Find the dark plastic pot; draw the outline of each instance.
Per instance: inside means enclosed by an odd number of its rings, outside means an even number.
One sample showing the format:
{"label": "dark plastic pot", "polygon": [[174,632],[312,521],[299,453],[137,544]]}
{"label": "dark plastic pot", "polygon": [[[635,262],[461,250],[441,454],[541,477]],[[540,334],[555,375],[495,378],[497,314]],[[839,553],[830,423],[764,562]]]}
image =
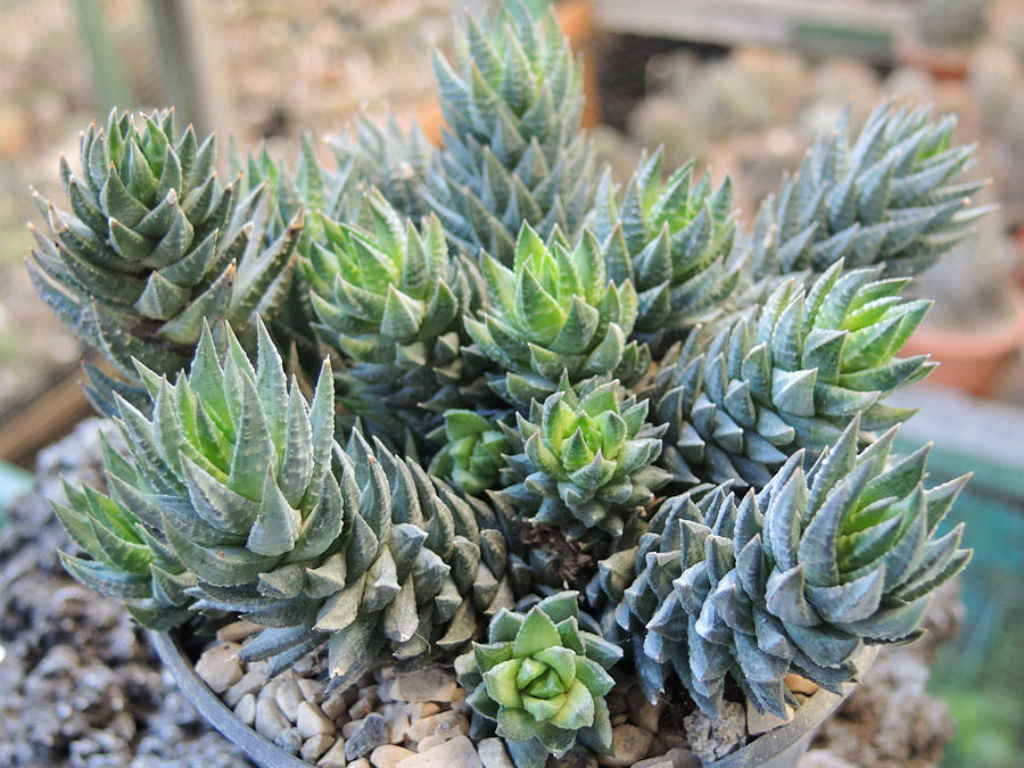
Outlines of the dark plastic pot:
{"label": "dark plastic pot", "polygon": [[[240,721],[197,675],[192,662],[173,635],[165,632],[150,632],[152,642],[164,666],[169,670],[180,690],[213,727],[247,754],[250,759],[262,768],[310,768],[310,764],[286,752]],[[855,689],[856,684],[843,685],[843,692],[839,695],[820,689],[799,708],[791,722],[757,738],[754,742],[718,761],[704,764],[705,768],[794,768],[820,726]],[[860,661],[861,670],[866,669],[874,660],[876,649],[870,649]]]}

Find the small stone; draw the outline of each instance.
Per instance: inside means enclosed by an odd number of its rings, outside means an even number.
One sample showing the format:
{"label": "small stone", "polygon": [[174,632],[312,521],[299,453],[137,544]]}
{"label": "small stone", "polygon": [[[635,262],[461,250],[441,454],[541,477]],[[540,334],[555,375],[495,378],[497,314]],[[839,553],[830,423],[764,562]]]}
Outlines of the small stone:
{"label": "small stone", "polygon": [[683,723],[689,746],[698,757],[706,762],[711,762],[715,759],[723,757],[745,742],[747,736],[746,719],[744,706],[736,702],[726,701],[722,707],[719,716],[715,718],[709,718],[698,710],[685,717]]}
{"label": "small stone", "polygon": [[454,700],[458,688],[454,676],[446,670],[439,667],[429,667],[409,674],[397,675],[389,686],[389,694],[394,700],[410,702],[450,702]]}
{"label": "small stone", "polygon": [[652,737],[651,733],[639,727],[627,724],[618,726],[613,729],[613,755],[598,755],[598,762],[602,765],[614,768],[629,766],[643,758],[647,753]]}
{"label": "small stone", "polygon": [[674,768],[671,759],[663,755],[663,756],[648,758],[634,764],[633,764],[632,768]]}
{"label": "small stone", "polygon": [[270,698],[257,699],[255,718],[255,729],[267,739],[273,740],[283,731],[289,728],[291,724],[281,711],[274,699]]}
{"label": "small stone", "polygon": [[357,760],[347,764],[347,768],[371,768],[371,762],[366,758],[361,758]]}
{"label": "small stone", "polygon": [[359,698],[348,710],[348,715],[353,719],[361,719],[373,711],[374,705],[374,699],[367,696]]}
{"label": "small stone", "polygon": [[258,693],[264,685],[266,681],[264,672],[249,670],[236,682],[232,685],[223,693],[222,698],[229,707],[235,706],[245,695]]}
{"label": "small stone", "polygon": [[661,714],[664,708],[664,701],[660,698],[657,703],[652,705],[639,687],[635,687],[630,690],[627,699],[631,722],[654,734],[658,733]]}
{"label": "small stone", "polygon": [[747,730],[750,735],[756,735],[763,734],[782,726],[791,721],[794,716],[794,711],[791,706],[786,705],[787,718],[781,718],[773,714],[766,712],[759,712],[752,702],[748,699],[746,708]]}
{"label": "small stone", "polygon": [[412,719],[422,719],[428,717],[441,711],[438,704],[431,702],[413,704],[409,709],[409,714]]}
{"label": "small stone", "polygon": [[581,744],[577,744],[567,753],[561,758],[552,758],[551,764],[552,768],[598,768],[598,763],[596,755]]}
{"label": "small stone", "polygon": [[419,741],[416,746],[418,752],[425,752],[444,742],[461,734],[458,732],[448,732],[446,733],[436,734],[428,736]]}
{"label": "small stone", "polygon": [[817,692],[819,686],[814,682],[794,673],[789,673],[785,679],[785,683],[791,692],[802,694],[809,696]]}
{"label": "small stone", "polygon": [[607,696],[606,701],[610,713],[613,715],[627,712],[628,708],[627,699],[625,695],[613,692]]}
{"label": "small stone", "polygon": [[195,665],[195,670],[198,676],[216,693],[222,693],[243,677],[242,663],[238,656],[241,646],[236,643],[222,643],[208,649],[202,653]]}
{"label": "small stone", "polygon": [[351,737],[362,725],[362,718],[354,720],[352,720],[346,723],[342,728],[342,733],[345,738]]}
{"label": "small stone", "polygon": [[658,735],[655,735],[648,749],[648,757],[662,756],[666,753],[668,748],[661,740]]}
{"label": "small stone", "polygon": [[299,704],[297,710],[296,723],[304,738],[311,738],[318,735],[326,735],[333,734],[336,730],[334,724],[324,716],[319,707],[303,699]]}
{"label": "small stone", "polygon": [[321,704],[321,708],[325,715],[333,721],[337,721],[338,717],[345,713],[348,706],[343,692],[335,692],[323,700]]}
{"label": "small stone", "polygon": [[468,738],[460,735],[434,747],[428,751],[415,754],[407,757],[397,764],[394,768],[461,768],[483,768],[483,764],[477,752]]}
{"label": "small stone", "polygon": [[304,742],[300,751],[300,755],[305,762],[313,763],[325,753],[334,745],[335,741],[333,736],[326,734],[321,734],[308,739]]}
{"label": "small stone", "polygon": [[255,720],[256,708],[256,699],[253,693],[247,693],[236,704],[233,711],[238,719],[248,726],[252,726]]}
{"label": "small stone", "polygon": [[257,699],[261,700],[265,698],[274,699],[277,691],[282,681],[277,679],[267,682],[260,690],[257,695]]}
{"label": "small stone", "polygon": [[688,749],[676,747],[668,751],[664,756],[670,759],[672,768],[701,768],[701,762],[693,752]]}
{"label": "small stone", "polygon": [[374,749],[370,757],[371,764],[377,768],[392,768],[406,758],[415,754],[411,750],[395,745],[381,745]]}
{"label": "small stone", "polygon": [[395,705],[390,710],[380,713],[385,716],[388,722],[389,737],[392,744],[399,744],[405,739],[411,725],[410,717],[400,705]]}
{"label": "small stone", "polygon": [[387,739],[387,722],[384,717],[376,713],[371,713],[362,720],[351,736],[346,739],[345,754],[348,759],[352,760],[369,755],[376,747],[385,743]]}
{"label": "small stone", "polygon": [[617,726],[625,724],[629,722],[630,716],[626,713],[619,713],[611,717],[611,722],[613,726]]}
{"label": "small stone", "polygon": [[315,704],[320,704],[324,698],[324,692],[325,686],[323,682],[306,678],[302,678],[297,681],[299,689],[306,701]]}
{"label": "small stone", "polygon": [[[325,754],[318,760],[317,765],[323,768],[345,768],[350,764],[345,755],[345,742],[343,738],[338,738]],[[366,760],[366,767],[369,768],[369,764]]]}
{"label": "small stone", "polygon": [[284,730],[273,740],[275,745],[288,752],[293,754],[297,754],[303,745],[303,738],[298,728],[293,727]]}
{"label": "small stone", "polygon": [[461,713],[448,711],[412,722],[408,732],[408,737],[411,741],[418,742],[428,736],[437,735],[445,733],[455,733],[466,734],[469,730],[469,724],[467,718]]}
{"label": "small stone", "polygon": [[478,752],[484,767],[485,768],[515,768],[515,767],[501,739],[496,737],[482,740],[477,746]]}
{"label": "small stone", "polygon": [[263,629],[261,625],[245,620],[238,620],[223,627],[216,632],[216,637],[219,642],[226,643],[238,643],[246,639],[250,636]]}
{"label": "small stone", "polygon": [[304,698],[295,680],[291,679],[282,681],[275,694],[275,699],[283,714],[295,724],[298,714],[299,705],[304,702]]}

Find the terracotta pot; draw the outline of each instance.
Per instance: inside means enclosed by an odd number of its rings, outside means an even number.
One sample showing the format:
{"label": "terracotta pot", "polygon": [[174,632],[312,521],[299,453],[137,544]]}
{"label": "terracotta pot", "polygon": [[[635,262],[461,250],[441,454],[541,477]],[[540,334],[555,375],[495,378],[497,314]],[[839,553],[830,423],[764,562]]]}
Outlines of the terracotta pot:
{"label": "terracotta pot", "polygon": [[[584,126],[591,127],[597,125],[600,121],[597,79],[596,56],[593,47],[593,13],[590,0],[567,0],[555,6],[555,14],[564,33],[575,51],[583,54],[585,104],[582,121]],[[416,116],[427,139],[434,144],[440,144],[442,140],[442,132],[445,122],[440,106],[436,98],[432,98],[416,108]]]}
{"label": "terracotta pot", "polygon": [[[245,752],[249,758],[261,768],[310,768],[310,764],[281,749],[250,727],[244,724],[197,675],[192,662],[172,633],[152,631],[149,636],[163,664],[171,674],[181,692],[209,723],[226,738]],[[856,683],[843,684],[841,694],[836,694],[820,689],[798,709],[792,721],[759,737],[748,745],[720,760],[704,764],[704,768],[794,768],[820,726],[855,690]],[[862,672],[872,664],[877,654],[877,647],[866,647],[856,663]]]}
{"label": "terracotta pot", "polygon": [[991,330],[975,332],[963,332],[923,327],[918,329],[907,342],[900,354],[904,356],[928,354],[941,365],[927,377],[926,382],[961,389],[972,395],[979,396],[990,395],[1000,375],[1017,350],[1024,346],[1024,294],[1015,293],[1013,297],[1014,316],[1010,321]]}
{"label": "terracotta pot", "polygon": [[944,48],[930,48],[910,39],[901,42],[897,47],[896,54],[901,65],[930,73],[937,80],[964,80],[969,69],[970,50],[966,49]]}

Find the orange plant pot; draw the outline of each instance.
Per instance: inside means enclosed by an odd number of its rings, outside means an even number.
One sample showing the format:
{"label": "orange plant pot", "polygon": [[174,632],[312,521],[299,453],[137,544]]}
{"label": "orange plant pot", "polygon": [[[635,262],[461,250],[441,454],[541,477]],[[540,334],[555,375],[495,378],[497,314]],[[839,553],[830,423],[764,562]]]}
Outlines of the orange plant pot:
{"label": "orange plant pot", "polygon": [[939,367],[929,375],[925,382],[963,390],[975,396],[987,396],[991,394],[1000,375],[1019,348],[1024,347],[1024,294],[1016,293],[1013,301],[1014,315],[1011,321],[989,331],[965,332],[926,328],[919,328],[909,339],[901,352],[903,356],[930,354],[932,359],[940,363]]}

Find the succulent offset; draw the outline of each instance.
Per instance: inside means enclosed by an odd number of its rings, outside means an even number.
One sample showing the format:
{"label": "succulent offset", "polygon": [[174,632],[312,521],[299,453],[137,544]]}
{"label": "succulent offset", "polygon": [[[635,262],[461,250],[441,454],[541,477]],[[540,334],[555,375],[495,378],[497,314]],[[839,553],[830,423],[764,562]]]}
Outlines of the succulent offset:
{"label": "succulent offset", "polygon": [[505,428],[514,449],[501,478],[507,487],[501,492],[521,514],[535,523],[556,528],[570,539],[589,541],[600,531],[600,538],[618,537],[635,525],[657,490],[671,478],[669,473],[653,465],[662,450],[660,437],[665,428],[647,423],[648,403],[623,394],[617,381],[603,382],[595,377],[574,388],[564,379],[559,390],[541,402],[533,401],[528,418],[519,413],[516,429]]}
{"label": "succulent offset", "polygon": [[732,203],[732,185],[728,178],[715,190],[706,174],[692,187],[693,160],[677,170],[666,180],[662,181],[662,154],[660,150],[650,158],[642,160],[619,200],[607,171],[598,189],[594,228],[602,244],[608,275],[617,285],[629,280],[638,293],[638,314],[633,336],[659,348],[665,343],[680,340],[693,326],[717,314],[737,287],[746,251],[734,246],[737,225]]}
{"label": "succulent offset", "polygon": [[439,159],[440,170],[428,175],[426,202],[440,217],[453,244],[474,254],[482,248],[506,265],[512,261],[516,236],[525,221],[547,238],[556,228],[574,237],[590,209],[595,193],[593,181],[596,162],[588,140],[579,130],[583,107],[582,70],[550,11],[536,22],[518,0],[504,3],[493,22],[480,24],[468,19],[464,36],[457,39],[454,63],[437,54],[433,63],[439,85],[442,110],[448,125]]}
{"label": "succulent offset", "polygon": [[35,232],[36,248],[28,265],[33,282],[47,305],[82,338],[100,350],[127,378],[136,379],[133,357],[159,372],[172,374],[187,365],[204,323],[224,318],[241,331],[252,326],[256,317],[272,317],[288,295],[294,263],[293,251],[303,223],[300,211],[272,239],[266,235],[270,207],[266,188],[258,187],[242,198],[235,184],[222,185],[216,174],[216,147],[213,135],[199,143],[191,126],[176,137],[172,111],[140,116],[112,111],[104,128],[92,125],[81,137],[81,176],[62,158],[59,171],[72,211],[62,211],[36,195],[51,234]]}
{"label": "succulent offset", "polygon": [[627,341],[637,314],[637,294],[628,280],[619,286],[607,280],[605,267],[596,238],[585,232],[574,249],[556,236],[548,246],[526,222],[516,240],[514,265],[509,269],[487,253],[482,254],[481,267],[490,301],[477,317],[465,316],[465,328],[481,353],[507,373],[492,377],[492,388],[506,400],[524,407],[554,391],[564,373],[573,384],[594,376],[614,375],[627,383],[634,383],[647,372],[651,356],[645,345]]}
{"label": "succulent offset", "polygon": [[577,592],[567,591],[544,598],[523,614],[503,610],[491,620],[486,644],[474,643],[474,649],[456,661],[460,684],[473,690],[468,699],[476,717],[495,723],[498,736],[503,737],[517,768],[544,768],[549,754],[561,757],[575,745],[577,738],[598,751],[611,752],[612,730],[610,714],[604,697],[616,683],[607,671],[622,655],[621,649],[593,633],[580,629]]}
{"label": "succulent offset", "polygon": [[294,382],[288,388],[281,361],[266,331],[259,325],[259,361],[255,370],[229,330],[226,354],[218,356],[210,333],[203,334],[190,374],[172,384],[143,369],[142,377],[154,396],[151,416],[122,401],[120,422],[130,448],[128,457],[108,451],[104,460],[111,496],[88,489],[70,492],[71,506],[56,510],[71,535],[93,560],[62,555],[70,574],[105,594],[137,601],[131,611],[141,622],[161,628],[188,620],[191,610],[232,611],[268,627],[245,651],[250,658],[273,657],[276,670],[327,642],[333,674],[341,681],[357,677],[385,652],[403,661],[442,648],[456,649],[473,638],[479,615],[491,614],[514,600],[501,547],[485,546],[474,509],[415,465],[369,444],[355,431],[344,451],[335,442],[333,384],[329,366],[324,365],[311,406],[307,404]]}
{"label": "succulent offset", "polygon": [[78,549],[60,557],[75,579],[123,601],[142,624],[184,635],[242,616],[263,626],[241,653],[278,673],[325,646],[332,687],[351,685],[376,667],[454,664],[473,711],[470,737],[502,737],[517,768],[540,768],[578,743],[603,753],[614,747],[606,694],[637,679],[646,697],[715,714],[728,699],[783,717],[798,704],[784,682],[793,671],[832,691],[858,678],[865,646],[914,640],[930,594],[967,564],[961,529],[940,527],[965,480],[925,487],[925,448],[901,458],[893,453],[896,425],[912,413],[885,404],[887,395],[924,377],[934,365],[926,356],[897,357],[930,305],[902,296],[907,281],[946,252],[986,209],[966,207],[978,184],[957,181],[973,149],[951,145],[952,119],[932,123],[926,111],[879,108],[855,140],[846,121],[817,144],[747,234],[737,225],[730,182],[692,181],[692,162],[663,179],[660,152],[644,159],[622,192],[600,173],[580,124],[583,73],[550,13],[536,21],[520,2],[505,3],[492,23],[469,20],[452,60],[435,60],[448,132],[441,150],[429,147],[421,131],[359,119],[353,138],[334,139],[336,167],[327,169],[304,137],[293,173],[266,151],[231,154],[232,183],[217,180],[213,137],[200,144],[191,128],[177,136],[170,113],[112,115],[82,136],[82,171],[60,162],[70,214],[40,201],[51,234],[38,233],[30,273],[46,303],[120,369],[124,382],[88,367],[90,397],[119,424],[128,445],[122,454],[104,445],[105,490],[67,487],[68,502],[54,507]]}
{"label": "succulent offset", "polygon": [[669,424],[663,463],[681,482],[733,480],[757,487],[764,486],[789,455],[803,446],[815,452],[834,442],[854,417],[860,414],[864,431],[878,431],[904,420],[914,412],[887,406],[881,400],[893,390],[919,381],[936,366],[925,355],[897,358],[897,353],[926,314],[931,302],[901,298],[907,278],[879,279],[879,268],[843,271],[843,261],[834,264],[807,289],[793,279],[780,284],[755,311],[742,314],[705,343],[696,336],[664,358],[653,397],[656,420]]}
{"label": "succulent offset", "polygon": [[896,427],[858,454],[859,425],[855,419],[835,444],[805,474],[802,454],[795,454],[760,493],[748,492],[740,501],[721,486],[698,501],[687,495],[666,500],[637,548],[604,561],[596,582],[617,600],[613,621],[630,639],[641,680],[652,701],[663,688],[667,674],[677,674],[703,711],[715,715],[722,702],[727,675],[738,683],[757,708],[786,718],[786,703],[795,703],[783,680],[793,670],[829,689],[855,678],[857,653],[867,644],[907,642],[917,638],[931,592],[966,566],[971,552],[959,548],[963,524],[940,537],[936,532],[967,477],[927,489],[923,485],[927,447],[903,458],[890,455]]}
{"label": "succulent offset", "polygon": [[776,199],[770,197],[762,203],[749,244],[755,277],[810,269],[822,272],[842,258],[849,269],[880,264],[886,277],[915,275],[931,266],[968,233],[973,222],[989,210],[983,207],[967,208],[970,199],[985,183],[955,180],[973,161],[974,147],[951,145],[956,118],[950,115],[933,124],[929,108],[908,109],[882,105],[872,114],[855,140],[851,140],[848,109],[832,133],[819,136],[793,178],[785,180]]}
{"label": "succulent offset", "polygon": [[504,454],[509,451],[510,445],[500,426],[476,412],[463,409],[453,409],[444,413],[444,424],[429,435],[430,439],[443,443],[429,466],[430,473],[448,481],[461,490],[469,494],[480,494],[489,489],[496,487],[499,473],[505,462]]}
{"label": "succulent offset", "polygon": [[430,216],[418,230],[411,221],[402,219],[380,194],[375,192],[364,200],[372,230],[321,219],[324,237],[311,243],[308,259],[303,260],[304,274],[311,288],[312,306],[316,316],[315,330],[323,342],[349,363],[341,374],[344,400],[355,411],[400,439],[403,426],[415,427],[428,413],[463,403],[461,390],[481,377],[470,373],[474,363],[465,364],[460,334],[462,312],[469,311],[483,289],[474,266],[451,256],[438,220]]}

